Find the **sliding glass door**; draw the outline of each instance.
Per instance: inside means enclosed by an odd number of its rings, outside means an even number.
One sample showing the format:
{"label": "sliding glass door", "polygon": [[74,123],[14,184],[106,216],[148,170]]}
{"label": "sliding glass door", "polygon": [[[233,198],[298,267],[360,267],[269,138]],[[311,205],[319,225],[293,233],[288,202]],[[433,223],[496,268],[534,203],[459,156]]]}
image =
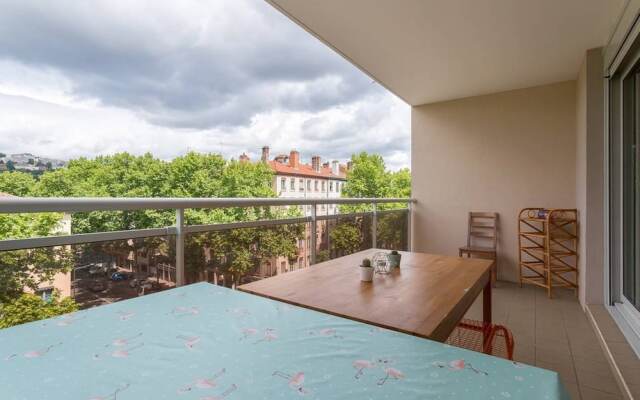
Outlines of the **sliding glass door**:
{"label": "sliding glass door", "polygon": [[622,158],[622,189],[623,193],[622,200],[623,259],[620,275],[621,300],[636,309],[640,311],[640,157],[640,73],[635,65],[623,79],[622,85],[623,95],[623,101]]}
{"label": "sliding glass door", "polygon": [[608,252],[609,256],[609,286],[610,304],[624,319],[640,339],[640,60],[640,43],[633,47],[608,82],[609,101],[608,106],[609,135],[608,140],[608,208],[609,222],[608,226],[609,238]]}

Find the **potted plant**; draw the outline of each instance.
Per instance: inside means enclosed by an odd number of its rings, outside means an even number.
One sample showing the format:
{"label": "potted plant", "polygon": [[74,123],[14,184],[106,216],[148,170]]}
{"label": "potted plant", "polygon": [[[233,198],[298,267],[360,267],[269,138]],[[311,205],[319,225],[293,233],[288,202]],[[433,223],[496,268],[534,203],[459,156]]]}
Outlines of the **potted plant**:
{"label": "potted plant", "polygon": [[361,281],[366,282],[371,282],[373,279],[374,269],[369,258],[366,258],[362,260],[360,267],[360,269]]}
{"label": "potted plant", "polygon": [[391,268],[396,268],[400,266],[401,258],[401,254],[398,253],[398,251],[394,250],[387,256]]}

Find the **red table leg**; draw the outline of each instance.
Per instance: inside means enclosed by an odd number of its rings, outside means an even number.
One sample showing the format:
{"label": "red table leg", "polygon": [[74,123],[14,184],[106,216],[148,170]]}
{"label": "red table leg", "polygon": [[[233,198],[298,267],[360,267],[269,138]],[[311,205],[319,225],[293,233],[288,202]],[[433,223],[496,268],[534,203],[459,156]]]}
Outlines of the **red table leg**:
{"label": "red table leg", "polygon": [[490,354],[491,352],[491,343],[487,342],[492,340],[491,327],[492,329],[492,284],[491,279],[489,279],[483,290],[483,341],[485,353]]}

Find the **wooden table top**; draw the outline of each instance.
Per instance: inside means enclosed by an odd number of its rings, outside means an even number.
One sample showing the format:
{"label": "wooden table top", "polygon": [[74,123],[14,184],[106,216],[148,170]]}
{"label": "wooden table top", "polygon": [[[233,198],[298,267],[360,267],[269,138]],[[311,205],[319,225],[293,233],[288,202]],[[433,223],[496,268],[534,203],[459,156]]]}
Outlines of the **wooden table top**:
{"label": "wooden table top", "polygon": [[372,283],[360,282],[359,264],[363,258],[373,256],[380,249],[370,249],[358,253],[317,264],[313,266],[240,286],[239,290],[307,308],[438,341],[444,342],[468,309],[490,280],[492,260],[463,258],[412,252],[402,252],[401,267],[386,275],[375,275]]}

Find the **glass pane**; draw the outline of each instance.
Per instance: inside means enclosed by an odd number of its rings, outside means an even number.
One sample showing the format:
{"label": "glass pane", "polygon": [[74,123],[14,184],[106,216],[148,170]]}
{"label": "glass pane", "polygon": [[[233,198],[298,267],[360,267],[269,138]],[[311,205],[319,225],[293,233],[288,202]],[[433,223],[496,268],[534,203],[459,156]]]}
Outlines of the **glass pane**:
{"label": "glass pane", "polygon": [[0,252],[0,329],[23,323],[128,299],[175,287],[175,242],[171,236],[120,240]]}
{"label": "glass pane", "polygon": [[639,173],[638,152],[638,137],[640,129],[640,120],[639,116],[640,98],[638,91],[640,85],[636,84],[637,78],[634,74],[623,81],[623,141],[622,145],[623,159],[623,244],[622,285],[622,294],[631,304],[636,304],[636,273],[640,259],[640,247],[638,243],[640,229],[640,198],[638,184]]}
{"label": "glass pane", "polygon": [[358,215],[354,216],[344,215],[340,215],[336,218],[328,221],[327,231],[328,233],[327,253],[328,258],[332,259],[354,253],[363,250],[368,249],[372,247],[372,218],[370,214],[365,215]]}
{"label": "glass pane", "polygon": [[406,251],[408,248],[407,225],[408,219],[408,211],[406,208],[401,210],[386,211],[378,214],[377,219],[377,248],[392,250],[402,250]]}
{"label": "glass pane", "polygon": [[269,227],[228,229],[219,231],[188,234],[185,240],[185,283],[206,282],[229,287],[282,274],[308,266],[308,241],[305,236],[309,234],[308,224],[300,223],[298,224],[285,224]]}

